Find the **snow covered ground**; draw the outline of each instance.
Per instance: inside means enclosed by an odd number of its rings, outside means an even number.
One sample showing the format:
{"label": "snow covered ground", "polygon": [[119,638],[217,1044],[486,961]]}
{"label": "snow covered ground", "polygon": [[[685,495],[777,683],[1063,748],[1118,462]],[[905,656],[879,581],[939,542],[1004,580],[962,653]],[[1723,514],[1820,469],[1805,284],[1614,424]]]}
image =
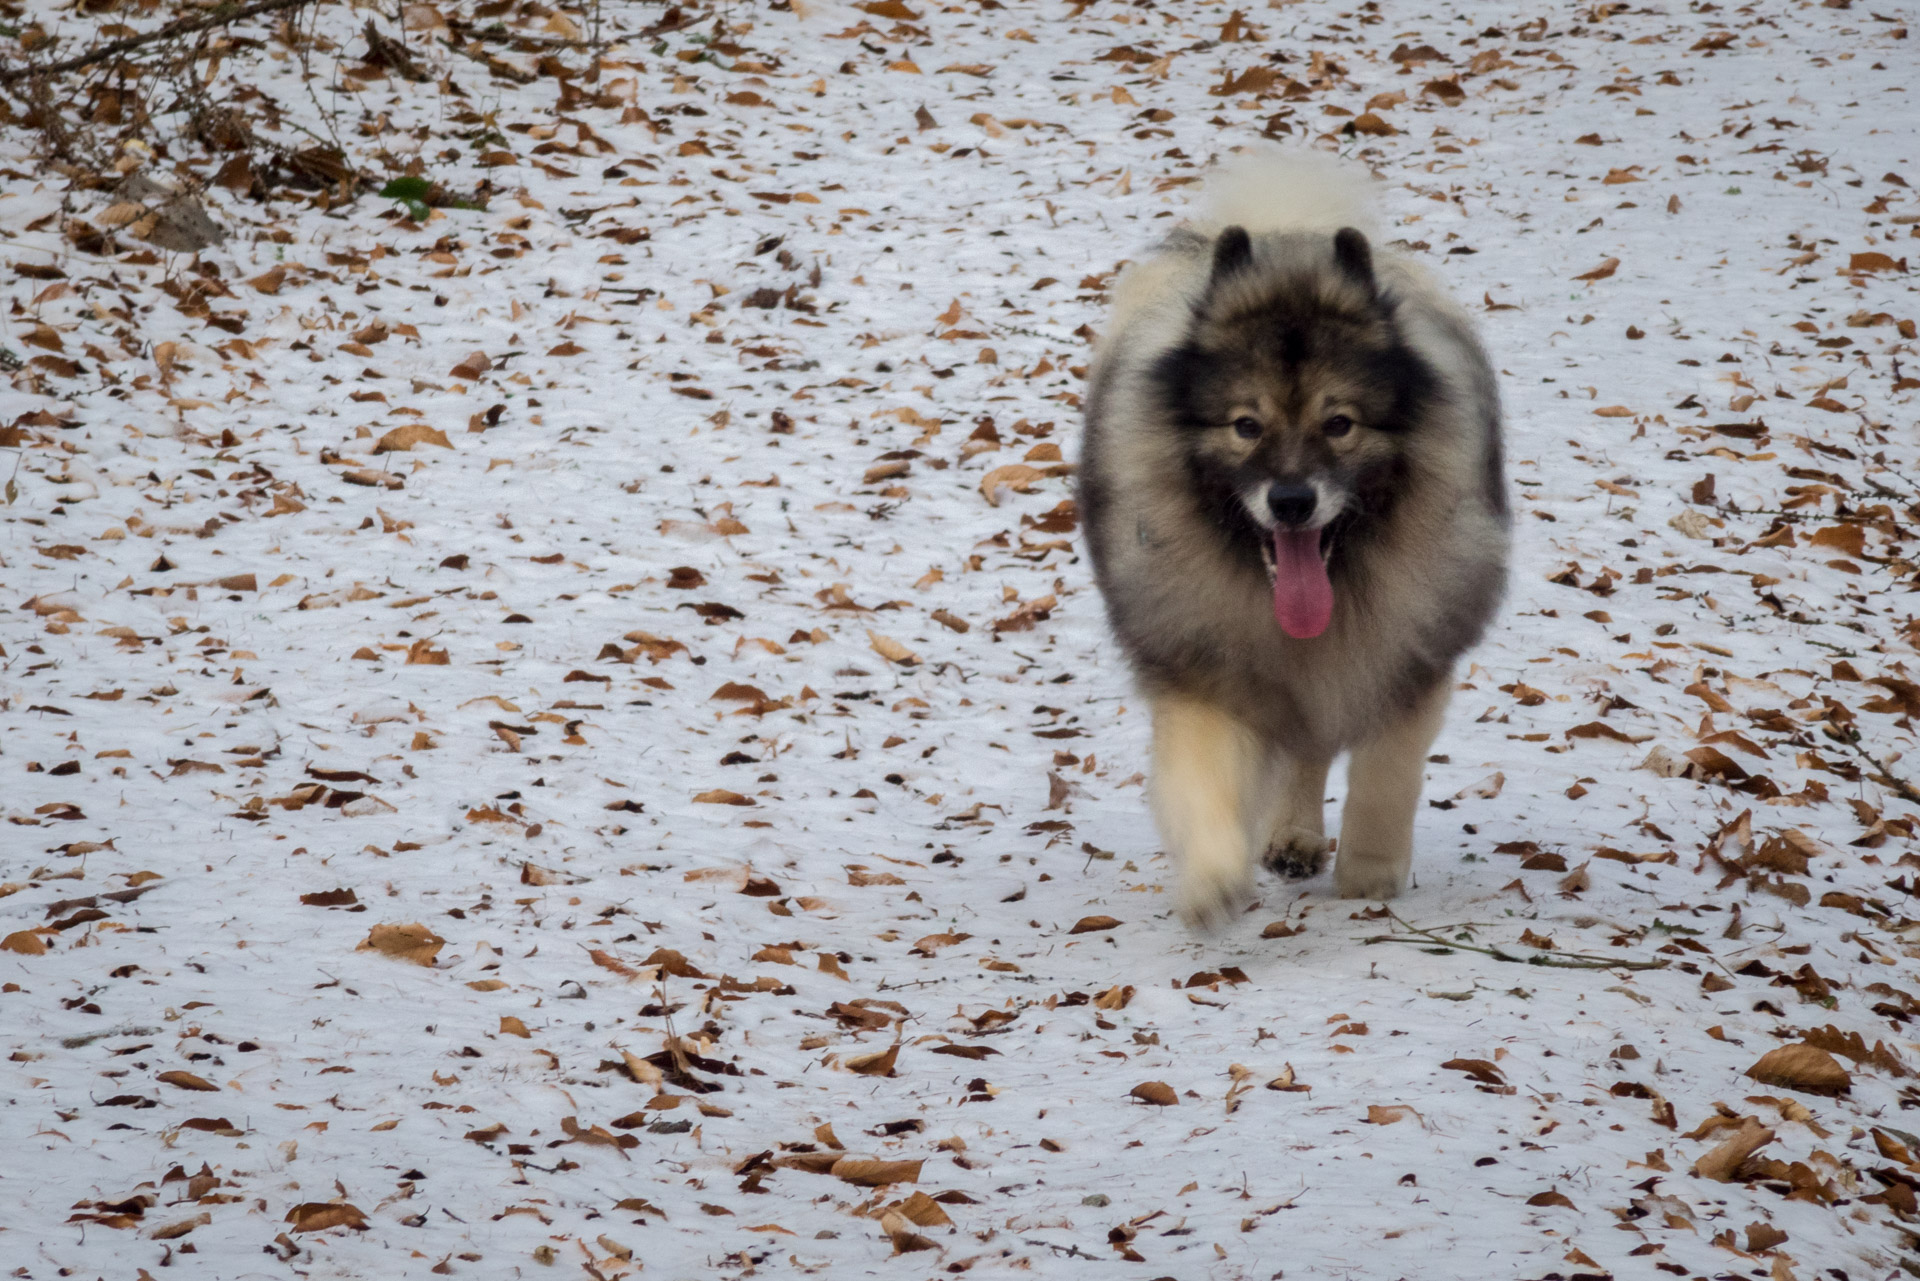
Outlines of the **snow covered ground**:
{"label": "snow covered ground", "polygon": [[[225,242],[196,256],[155,247],[146,208],[41,162],[32,129],[0,130],[1,337],[12,385],[0,398],[0,772],[0,1254],[13,1276],[403,1277],[1112,1275],[1145,1278],[1885,1278],[1920,1273],[1915,882],[1914,624],[1916,127],[1907,18],[1871,4],[1437,7],[880,1],[819,9],[408,5],[417,81],[360,59],[391,13],[336,5],[241,25],[211,91],[284,155],[334,135],[368,173],[418,172],[485,210],[338,199],[178,137],[150,169],[199,172]],[[1205,938],[1179,925],[1143,802],[1146,720],[1106,633],[1069,502],[1082,377],[1114,270],[1178,220],[1210,160],[1265,136],[1354,155],[1377,170],[1386,232],[1472,302],[1504,379],[1518,520],[1511,601],[1463,679],[1431,769],[1413,890],[1387,910],[1271,879],[1237,925]],[[97,19],[27,3],[64,54]]]}

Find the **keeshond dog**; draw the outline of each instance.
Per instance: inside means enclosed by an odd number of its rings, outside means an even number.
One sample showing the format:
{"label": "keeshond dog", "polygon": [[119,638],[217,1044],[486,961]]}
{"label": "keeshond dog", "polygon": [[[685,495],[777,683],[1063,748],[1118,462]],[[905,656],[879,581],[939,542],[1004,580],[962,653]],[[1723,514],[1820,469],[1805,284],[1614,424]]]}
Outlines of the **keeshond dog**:
{"label": "keeshond dog", "polygon": [[1509,541],[1498,388],[1469,318],[1415,265],[1378,251],[1367,233],[1366,180],[1318,153],[1261,155],[1232,162],[1213,180],[1203,216],[1123,273],[1091,373],[1078,494],[1091,556],[1113,629],[1152,708],[1151,806],[1164,846],[1178,863],[1178,908],[1193,925],[1216,924],[1247,895],[1256,858],[1295,876],[1318,872],[1328,848],[1322,812],[1327,772],[1336,754],[1352,752],[1333,880],[1341,896],[1384,900],[1406,887],[1426,756],[1442,722],[1456,659],[1482,635],[1504,592]]}

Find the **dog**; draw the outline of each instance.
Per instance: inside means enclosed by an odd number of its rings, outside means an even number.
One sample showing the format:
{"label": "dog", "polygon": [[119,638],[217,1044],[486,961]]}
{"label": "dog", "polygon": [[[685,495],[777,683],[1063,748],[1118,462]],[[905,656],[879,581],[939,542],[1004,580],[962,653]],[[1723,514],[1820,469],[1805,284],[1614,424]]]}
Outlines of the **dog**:
{"label": "dog", "polygon": [[1256,858],[1295,876],[1320,872],[1329,848],[1322,813],[1326,775],[1336,754],[1352,753],[1333,879],[1341,897],[1385,900],[1406,888],[1426,756],[1441,726],[1457,658],[1482,635],[1504,595],[1510,531],[1497,381],[1469,318],[1417,265],[1374,249],[1364,178],[1317,152],[1242,157],[1214,177],[1203,216],[1122,273],[1089,379],[1078,494],[1091,560],[1112,628],[1152,709],[1151,804],[1159,834],[1178,867],[1178,910],[1194,926],[1216,925],[1248,895]]}

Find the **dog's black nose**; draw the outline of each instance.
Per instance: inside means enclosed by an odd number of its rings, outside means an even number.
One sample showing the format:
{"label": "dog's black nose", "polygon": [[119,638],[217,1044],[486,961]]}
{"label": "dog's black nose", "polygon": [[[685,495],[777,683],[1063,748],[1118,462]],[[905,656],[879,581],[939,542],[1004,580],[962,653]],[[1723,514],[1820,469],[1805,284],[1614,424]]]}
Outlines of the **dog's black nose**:
{"label": "dog's black nose", "polygon": [[1317,506],[1317,493],[1311,485],[1297,483],[1276,483],[1270,487],[1267,500],[1270,512],[1278,523],[1285,526],[1300,526],[1311,519]]}

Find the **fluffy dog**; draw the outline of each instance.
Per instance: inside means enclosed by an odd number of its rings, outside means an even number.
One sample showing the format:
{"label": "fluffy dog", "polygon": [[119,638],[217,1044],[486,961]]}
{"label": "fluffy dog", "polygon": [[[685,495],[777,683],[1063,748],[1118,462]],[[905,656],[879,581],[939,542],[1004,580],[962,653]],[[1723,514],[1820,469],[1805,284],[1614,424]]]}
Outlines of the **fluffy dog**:
{"label": "fluffy dog", "polygon": [[1322,813],[1327,770],[1337,753],[1352,752],[1333,879],[1341,896],[1386,899],[1406,887],[1426,754],[1441,725],[1456,658],[1482,635],[1504,592],[1509,529],[1496,378],[1467,316],[1416,266],[1376,250],[1366,231],[1365,180],[1317,153],[1242,158],[1213,180],[1208,214],[1123,273],[1089,385],[1079,496],[1096,575],[1112,626],[1152,707],[1152,807],[1163,842],[1178,864],[1180,911],[1193,924],[1216,923],[1246,894],[1256,859],[1298,875],[1318,871],[1328,847]]}

